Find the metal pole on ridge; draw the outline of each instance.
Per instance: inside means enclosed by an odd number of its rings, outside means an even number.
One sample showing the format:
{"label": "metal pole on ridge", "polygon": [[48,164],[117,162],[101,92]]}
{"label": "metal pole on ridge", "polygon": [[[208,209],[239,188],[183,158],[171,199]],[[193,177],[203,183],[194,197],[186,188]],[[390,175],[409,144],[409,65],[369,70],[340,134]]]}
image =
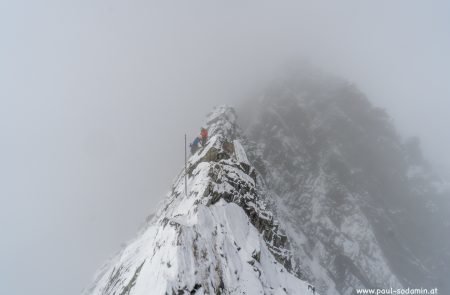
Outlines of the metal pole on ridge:
{"label": "metal pole on ridge", "polygon": [[185,194],[187,197],[187,137],[186,133],[184,137],[185,141],[184,149],[185,159]]}

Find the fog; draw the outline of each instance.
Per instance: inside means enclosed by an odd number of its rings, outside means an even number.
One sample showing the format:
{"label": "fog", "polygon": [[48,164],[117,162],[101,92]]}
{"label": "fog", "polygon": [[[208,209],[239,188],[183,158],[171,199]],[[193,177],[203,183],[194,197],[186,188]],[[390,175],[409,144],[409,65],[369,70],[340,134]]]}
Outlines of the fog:
{"label": "fog", "polygon": [[183,165],[184,133],[191,139],[198,132],[206,114],[214,105],[225,103],[237,105],[292,60],[306,60],[319,67],[356,83],[372,102],[388,110],[403,135],[419,135],[427,157],[442,174],[448,173],[450,165],[450,138],[448,134],[450,102],[450,4],[444,1],[276,1],[165,1],[4,1],[0,2],[0,197],[1,203],[0,294],[79,294],[90,282],[97,268],[119,249],[121,244],[132,238],[147,216],[155,210]]}

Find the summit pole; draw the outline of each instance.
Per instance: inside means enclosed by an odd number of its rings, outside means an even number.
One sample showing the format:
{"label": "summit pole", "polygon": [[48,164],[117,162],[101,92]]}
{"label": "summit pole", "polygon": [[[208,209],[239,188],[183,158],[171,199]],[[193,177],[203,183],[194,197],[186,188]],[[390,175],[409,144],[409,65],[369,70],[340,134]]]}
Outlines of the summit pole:
{"label": "summit pole", "polygon": [[185,133],[184,139],[185,143],[184,147],[185,161],[185,194],[187,197],[187,136]]}

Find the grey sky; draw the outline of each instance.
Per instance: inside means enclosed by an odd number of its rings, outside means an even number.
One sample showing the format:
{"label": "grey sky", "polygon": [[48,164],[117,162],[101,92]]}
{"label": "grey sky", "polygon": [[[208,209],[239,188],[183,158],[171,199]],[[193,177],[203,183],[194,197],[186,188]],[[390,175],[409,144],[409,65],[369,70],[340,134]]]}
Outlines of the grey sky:
{"label": "grey sky", "polygon": [[96,269],[126,241],[133,237],[139,226],[164,196],[183,163],[183,135],[186,131],[192,139],[212,105],[223,103],[236,104],[288,60],[305,58],[327,70],[355,82],[379,106],[386,107],[404,134],[421,136],[427,154],[441,171],[450,166],[450,138],[448,134],[450,102],[450,7],[447,1],[228,1],[222,3],[206,1],[0,1],[0,184],[0,225],[2,234],[0,246],[0,294],[78,294],[90,281]]}

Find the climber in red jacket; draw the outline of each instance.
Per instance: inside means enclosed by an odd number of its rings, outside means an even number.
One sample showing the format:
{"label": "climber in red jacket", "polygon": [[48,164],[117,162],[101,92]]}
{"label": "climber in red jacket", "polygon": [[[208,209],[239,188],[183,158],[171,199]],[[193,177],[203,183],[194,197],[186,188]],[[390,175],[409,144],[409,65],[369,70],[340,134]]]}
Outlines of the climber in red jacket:
{"label": "climber in red jacket", "polygon": [[201,132],[200,134],[202,146],[205,146],[208,139],[208,132],[206,128],[201,128]]}

